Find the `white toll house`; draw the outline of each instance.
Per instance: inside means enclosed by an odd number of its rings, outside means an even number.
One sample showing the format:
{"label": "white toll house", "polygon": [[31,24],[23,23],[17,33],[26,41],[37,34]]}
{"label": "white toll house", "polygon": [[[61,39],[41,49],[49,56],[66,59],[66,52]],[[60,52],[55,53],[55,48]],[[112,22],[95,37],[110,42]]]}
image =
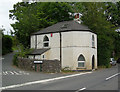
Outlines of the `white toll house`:
{"label": "white toll house", "polygon": [[60,22],[58,23],[41,30],[31,35],[31,48],[34,48],[34,50],[30,55],[29,53],[29,58],[33,59],[46,60],[54,60],[56,59],[60,61],[61,63],[61,68],[65,68],[68,67],[72,70],[88,70],[97,69],[97,35],[94,33],[87,27],[77,22],[78,21],[70,20],[72,21],[68,21]]}

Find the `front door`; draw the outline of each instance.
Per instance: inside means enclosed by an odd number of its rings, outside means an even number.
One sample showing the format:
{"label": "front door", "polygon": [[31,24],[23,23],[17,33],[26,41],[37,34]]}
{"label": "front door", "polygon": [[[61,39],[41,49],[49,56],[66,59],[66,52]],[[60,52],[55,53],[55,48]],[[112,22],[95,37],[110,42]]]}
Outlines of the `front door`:
{"label": "front door", "polygon": [[92,61],[92,69],[94,69],[94,65],[95,61],[94,63],[95,59],[94,61],[94,56],[93,54]]}

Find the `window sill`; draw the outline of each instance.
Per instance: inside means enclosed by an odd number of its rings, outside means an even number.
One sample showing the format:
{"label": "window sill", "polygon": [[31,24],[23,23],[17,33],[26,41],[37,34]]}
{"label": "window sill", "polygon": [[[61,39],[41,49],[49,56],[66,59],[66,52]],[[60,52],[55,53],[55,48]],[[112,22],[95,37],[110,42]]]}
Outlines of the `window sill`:
{"label": "window sill", "polygon": [[45,48],[51,48],[49,47],[42,47]]}

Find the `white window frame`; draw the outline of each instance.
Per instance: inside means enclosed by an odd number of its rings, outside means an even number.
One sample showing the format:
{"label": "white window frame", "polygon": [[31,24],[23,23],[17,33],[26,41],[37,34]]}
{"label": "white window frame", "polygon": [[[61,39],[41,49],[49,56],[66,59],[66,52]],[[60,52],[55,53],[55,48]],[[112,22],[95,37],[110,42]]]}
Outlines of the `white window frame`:
{"label": "white window frame", "polygon": [[[44,41],[43,44],[44,49],[45,48],[49,47],[49,42],[50,41]],[[48,46],[45,46],[46,42],[48,45]]]}
{"label": "white window frame", "polygon": [[[85,61],[78,61],[78,67],[81,68],[85,68]],[[84,66],[83,67],[79,66],[79,63],[84,63]]]}
{"label": "white window frame", "polygon": [[[78,64],[78,68],[85,68],[85,58],[81,53],[78,58],[78,62],[77,60]],[[84,66],[79,66],[79,63],[84,63]],[[82,56],[82,60],[79,59],[81,59],[80,56]]]}
{"label": "white window frame", "polygon": [[[48,36],[45,35],[43,39],[43,46],[44,48],[48,48],[49,46],[49,40]],[[45,36],[46,37],[48,38],[48,41],[44,41]],[[48,44],[48,46],[45,46],[45,44]]]}

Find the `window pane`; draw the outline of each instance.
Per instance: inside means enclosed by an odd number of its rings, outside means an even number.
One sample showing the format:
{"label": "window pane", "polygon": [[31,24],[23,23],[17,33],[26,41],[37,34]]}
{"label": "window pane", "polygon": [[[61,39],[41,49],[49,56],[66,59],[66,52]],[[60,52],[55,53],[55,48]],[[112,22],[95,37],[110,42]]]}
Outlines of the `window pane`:
{"label": "window pane", "polygon": [[49,41],[48,37],[46,36],[45,36],[43,41]]}
{"label": "window pane", "polygon": [[78,67],[84,67],[84,63],[82,62],[78,62]]}
{"label": "window pane", "polygon": [[92,41],[94,41],[94,35],[92,35]]}
{"label": "window pane", "polygon": [[83,55],[80,55],[78,59],[78,61],[85,61],[85,59]]}
{"label": "window pane", "polygon": [[44,47],[48,47],[49,45],[49,43],[44,43]]}
{"label": "window pane", "polygon": [[94,42],[92,42],[92,47],[95,47]]}

